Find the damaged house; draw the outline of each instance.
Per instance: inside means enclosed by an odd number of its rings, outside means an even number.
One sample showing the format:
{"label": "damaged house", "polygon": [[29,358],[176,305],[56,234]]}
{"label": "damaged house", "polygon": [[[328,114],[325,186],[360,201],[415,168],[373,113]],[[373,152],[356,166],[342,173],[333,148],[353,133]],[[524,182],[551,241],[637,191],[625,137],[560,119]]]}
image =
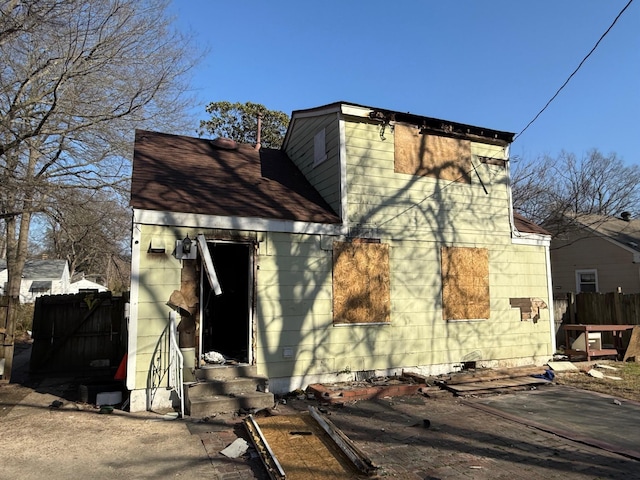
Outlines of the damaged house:
{"label": "damaged house", "polygon": [[542,364],[553,354],[554,334],[552,310],[547,308],[551,294],[548,232],[512,213],[509,177],[509,146],[514,134],[420,116],[342,102],[294,112],[281,150],[269,150],[224,139],[211,140],[137,130],[134,150],[131,204],[134,209],[131,300],[127,381],[133,411],[171,402],[171,389],[153,389],[152,385],[170,386],[171,375],[162,376],[165,335],[171,314],[176,320],[186,379],[203,365],[205,354],[220,357],[225,364],[247,365],[268,378],[271,391],[284,393],[318,382],[332,382],[370,375],[392,375],[405,369],[424,374],[446,373],[470,363],[485,367]]}

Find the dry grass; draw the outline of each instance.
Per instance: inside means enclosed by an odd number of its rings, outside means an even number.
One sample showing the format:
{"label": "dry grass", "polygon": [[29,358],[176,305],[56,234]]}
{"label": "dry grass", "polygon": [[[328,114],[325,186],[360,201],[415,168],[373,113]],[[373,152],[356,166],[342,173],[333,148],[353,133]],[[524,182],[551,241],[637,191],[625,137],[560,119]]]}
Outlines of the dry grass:
{"label": "dry grass", "polygon": [[[557,384],[567,385],[586,390],[594,391],[611,395],[617,397],[640,402],[640,363],[630,362],[625,363],[608,361],[606,362],[591,362],[580,365],[580,372],[572,373],[558,373],[555,379]],[[616,370],[604,369],[595,369],[607,376],[619,377],[623,380],[618,380],[607,378],[600,379],[592,377],[586,373],[590,369],[599,364],[606,365],[616,368]]]}

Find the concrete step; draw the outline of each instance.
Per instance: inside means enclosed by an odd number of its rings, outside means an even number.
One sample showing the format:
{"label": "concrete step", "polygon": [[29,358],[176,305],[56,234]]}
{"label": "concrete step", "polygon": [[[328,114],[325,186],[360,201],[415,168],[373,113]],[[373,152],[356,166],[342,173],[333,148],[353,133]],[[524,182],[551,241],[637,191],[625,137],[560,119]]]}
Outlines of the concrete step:
{"label": "concrete step", "polygon": [[266,393],[254,391],[235,395],[215,395],[204,397],[188,398],[185,402],[185,406],[190,417],[203,417],[210,416],[221,413],[230,413],[242,410],[259,410],[265,408],[272,408],[274,405],[274,397],[272,393]]}
{"label": "concrete step", "polygon": [[247,392],[262,391],[268,390],[268,379],[265,377],[237,377],[223,380],[212,380],[202,381],[188,385],[188,394],[191,398],[211,396],[212,395],[222,395],[239,394]]}
{"label": "concrete step", "polygon": [[196,379],[201,380],[219,380],[230,379],[240,377],[257,377],[257,367],[254,365],[236,365],[232,366],[224,365],[206,365],[195,370]]}

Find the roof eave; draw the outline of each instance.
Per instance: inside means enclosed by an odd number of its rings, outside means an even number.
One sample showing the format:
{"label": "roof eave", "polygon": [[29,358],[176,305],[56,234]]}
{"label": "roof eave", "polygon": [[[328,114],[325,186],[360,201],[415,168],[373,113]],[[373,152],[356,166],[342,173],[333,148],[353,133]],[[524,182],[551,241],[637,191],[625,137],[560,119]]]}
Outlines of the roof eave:
{"label": "roof eave", "polygon": [[392,124],[393,123],[404,123],[418,126],[422,133],[429,133],[502,146],[507,146],[513,142],[514,133],[475,126],[467,124],[413,114],[357,104],[348,102],[336,102],[318,107],[302,110],[293,111],[290,124],[283,143],[283,150],[286,146],[290,136],[291,127],[296,119],[324,115],[330,113],[339,112],[344,115],[368,119],[375,122]]}

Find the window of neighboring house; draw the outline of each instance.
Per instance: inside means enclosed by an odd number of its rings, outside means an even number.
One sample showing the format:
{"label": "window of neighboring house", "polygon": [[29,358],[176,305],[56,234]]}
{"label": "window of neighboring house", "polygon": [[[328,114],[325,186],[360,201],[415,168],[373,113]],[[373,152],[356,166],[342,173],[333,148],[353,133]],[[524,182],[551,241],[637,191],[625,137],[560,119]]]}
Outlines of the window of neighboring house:
{"label": "window of neighboring house", "polygon": [[389,245],[356,239],[351,242],[334,242],[333,247],[333,325],[350,324],[390,323],[390,282],[389,259]]}
{"label": "window of neighboring house", "polygon": [[30,288],[30,292],[34,294],[42,294],[49,293],[51,290],[52,286],[52,282],[50,281],[33,281]]}
{"label": "window of neighboring house", "polygon": [[326,148],[325,134],[325,130],[323,127],[314,137],[314,166],[318,165],[323,162],[327,159]]}
{"label": "window of neighboring house", "polygon": [[394,127],[394,169],[396,173],[403,173],[413,175],[431,177],[454,182],[471,183],[471,172],[473,167],[471,161],[471,141],[426,133],[421,133],[418,127],[396,123]]}
{"label": "window of neighboring house", "polygon": [[455,320],[488,319],[490,315],[489,266],[488,249],[479,248],[452,247],[442,247],[441,251],[443,316],[443,320]]}
{"label": "window of neighboring house", "polygon": [[598,285],[597,270],[593,269],[588,270],[576,270],[576,289],[577,293],[586,292],[599,292]]}

